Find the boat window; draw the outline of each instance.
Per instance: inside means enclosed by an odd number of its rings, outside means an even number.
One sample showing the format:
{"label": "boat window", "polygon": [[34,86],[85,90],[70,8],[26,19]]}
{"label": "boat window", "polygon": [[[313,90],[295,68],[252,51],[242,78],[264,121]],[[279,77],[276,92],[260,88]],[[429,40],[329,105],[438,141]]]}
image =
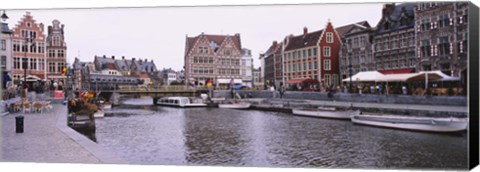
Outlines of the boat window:
{"label": "boat window", "polygon": [[174,103],[177,104],[178,104],[178,100],[174,100]]}

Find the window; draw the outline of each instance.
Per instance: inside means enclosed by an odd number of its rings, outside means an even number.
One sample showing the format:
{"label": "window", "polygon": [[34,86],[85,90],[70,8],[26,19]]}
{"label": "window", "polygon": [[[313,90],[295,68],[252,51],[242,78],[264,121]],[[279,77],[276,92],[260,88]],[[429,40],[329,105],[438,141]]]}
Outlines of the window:
{"label": "window", "polygon": [[59,72],[63,70],[64,64],[62,63],[58,63],[57,69],[59,69],[57,71]]}
{"label": "window", "polygon": [[54,36],[53,39],[53,45],[56,46],[60,46],[60,38],[58,36]]}
{"label": "window", "polygon": [[356,38],[353,38],[353,48],[359,47],[359,41],[358,37],[354,37]]}
{"label": "window", "polygon": [[37,59],[33,58],[30,60],[30,69],[35,70],[37,69]]}
{"label": "window", "polygon": [[48,72],[50,72],[54,73],[55,71],[55,63],[48,63]]}
{"label": "window", "polygon": [[224,55],[226,56],[230,56],[231,54],[231,50],[228,49],[224,51]]}
{"label": "window", "polygon": [[441,70],[450,70],[450,63],[444,63],[442,64],[441,65]]}
{"label": "window", "polygon": [[308,49],[308,57],[311,57],[312,56],[311,49]]}
{"label": "window", "polygon": [[208,54],[208,48],[206,47],[199,47],[199,48],[198,52],[202,54]]}
{"label": "window", "polygon": [[45,52],[45,48],[44,43],[38,43],[38,53],[44,53]]}
{"label": "window", "polygon": [[55,50],[48,50],[48,57],[55,57]]}
{"label": "window", "polygon": [[23,45],[22,46],[22,52],[27,52],[28,48],[29,47],[25,44]]}
{"label": "window", "polygon": [[6,41],[7,40],[3,39],[1,41],[1,50],[6,50]]}
{"label": "window", "polygon": [[333,86],[337,85],[338,81],[338,75],[337,74],[333,74],[332,77],[332,85],[335,85]]}
{"label": "window", "polygon": [[13,68],[16,69],[20,69],[21,67],[21,59],[17,57],[16,57],[12,60],[14,60],[14,64]]}
{"label": "window", "polygon": [[307,63],[305,63],[307,62],[303,63],[303,69],[304,71],[307,70]]}
{"label": "window", "polygon": [[428,40],[422,40],[421,43],[420,51],[421,55],[421,57],[430,57],[431,55],[431,50],[430,41]]}
{"label": "window", "polygon": [[30,52],[35,53],[37,53],[37,46],[35,44],[31,44],[33,45],[30,45]]}
{"label": "window", "polygon": [[330,47],[329,46],[325,46],[323,47],[324,57],[330,57],[331,56]]}
{"label": "window", "polygon": [[64,50],[58,50],[58,57],[64,57]]}
{"label": "window", "polygon": [[448,15],[449,14],[442,14],[438,16],[439,20],[439,26],[440,28],[448,26],[450,22]]}
{"label": "window", "polygon": [[431,27],[430,19],[422,19],[421,22],[421,31],[426,31],[430,29]]}
{"label": "window", "polygon": [[308,62],[308,70],[312,70],[312,62]]}
{"label": "window", "polygon": [[308,57],[306,55],[306,50],[303,50],[303,58],[304,58]]}
{"label": "window", "polygon": [[318,65],[317,61],[314,61],[314,68],[315,70],[318,69]]}
{"label": "window", "polygon": [[439,42],[438,46],[439,50],[439,54],[442,55],[450,54],[450,47],[449,40],[448,36],[442,36],[444,37],[440,37],[438,42]]}
{"label": "window", "polygon": [[39,68],[37,69],[41,70],[44,70],[45,68],[45,59],[39,59]]}
{"label": "window", "polygon": [[325,86],[327,86],[327,87],[331,85],[331,75],[329,74],[325,74],[324,77],[325,81],[324,79],[325,84],[324,82]]}
{"label": "window", "polygon": [[424,71],[431,71],[431,65],[423,65],[422,67]]}
{"label": "window", "polygon": [[4,69],[6,66],[6,56],[1,56],[1,67]]}
{"label": "window", "polygon": [[314,48],[313,51],[313,56],[316,57],[317,55],[317,48]]}
{"label": "window", "polygon": [[294,52],[292,52],[292,60],[295,60],[296,56],[296,53]]}
{"label": "window", "polygon": [[331,70],[331,60],[324,60],[324,70]]}
{"label": "window", "polygon": [[326,42],[328,43],[332,43],[333,41],[333,33],[331,32],[327,32],[326,34],[327,38],[326,36]]}

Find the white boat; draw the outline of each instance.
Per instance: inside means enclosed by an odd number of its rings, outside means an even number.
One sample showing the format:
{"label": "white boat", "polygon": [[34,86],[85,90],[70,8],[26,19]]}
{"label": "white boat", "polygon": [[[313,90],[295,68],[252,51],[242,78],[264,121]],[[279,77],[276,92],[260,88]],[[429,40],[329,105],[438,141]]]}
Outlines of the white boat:
{"label": "white boat", "polygon": [[165,97],[158,99],[157,104],[158,105],[168,106],[181,107],[205,107],[208,105],[204,103],[203,103],[201,99],[195,100],[191,100],[190,98],[186,97]]}
{"label": "white boat", "polygon": [[105,114],[103,111],[99,110],[93,114],[94,118],[103,118]]}
{"label": "white boat", "polygon": [[108,103],[104,103],[100,105],[100,107],[102,110],[111,109],[112,108],[112,104]]}
{"label": "white boat", "polygon": [[462,131],[467,129],[468,124],[468,120],[465,118],[445,118],[423,117],[416,117],[393,115],[387,115],[365,114],[360,115],[355,115],[350,118],[354,124],[359,124],[391,128],[410,130],[420,131],[437,132],[457,132]]}
{"label": "white boat", "polygon": [[305,116],[318,117],[325,118],[344,119],[350,119],[352,115],[356,115],[361,114],[359,110],[342,109],[330,108],[323,108],[319,107],[318,109],[292,109],[293,114],[296,115]]}
{"label": "white boat", "polygon": [[242,102],[240,103],[223,103],[218,105],[220,109],[221,108],[236,109],[248,109],[250,107],[250,103]]}

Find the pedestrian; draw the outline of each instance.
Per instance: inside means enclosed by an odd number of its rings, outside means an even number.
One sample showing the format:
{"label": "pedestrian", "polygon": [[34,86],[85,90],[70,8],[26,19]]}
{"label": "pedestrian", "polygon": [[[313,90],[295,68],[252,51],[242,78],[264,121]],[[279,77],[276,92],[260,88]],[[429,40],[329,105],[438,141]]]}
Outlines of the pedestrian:
{"label": "pedestrian", "polygon": [[404,95],[407,95],[407,87],[406,86],[402,86],[402,91]]}

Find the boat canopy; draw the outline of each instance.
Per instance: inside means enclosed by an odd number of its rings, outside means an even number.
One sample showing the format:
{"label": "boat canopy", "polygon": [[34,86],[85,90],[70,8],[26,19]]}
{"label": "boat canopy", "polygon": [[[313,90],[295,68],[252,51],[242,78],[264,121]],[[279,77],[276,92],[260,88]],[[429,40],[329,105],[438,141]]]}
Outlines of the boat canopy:
{"label": "boat canopy", "polygon": [[[400,82],[423,81],[427,80],[436,81],[457,81],[461,79],[457,77],[452,77],[447,75],[440,71],[424,71],[417,73],[410,73],[388,74],[383,74],[379,72],[375,71],[369,71],[365,72],[360,72],[353,76],[352,77],[352,81],[365,82]],[[343,82],[347,82],[350,81],[350,77],[342,80]]]}

